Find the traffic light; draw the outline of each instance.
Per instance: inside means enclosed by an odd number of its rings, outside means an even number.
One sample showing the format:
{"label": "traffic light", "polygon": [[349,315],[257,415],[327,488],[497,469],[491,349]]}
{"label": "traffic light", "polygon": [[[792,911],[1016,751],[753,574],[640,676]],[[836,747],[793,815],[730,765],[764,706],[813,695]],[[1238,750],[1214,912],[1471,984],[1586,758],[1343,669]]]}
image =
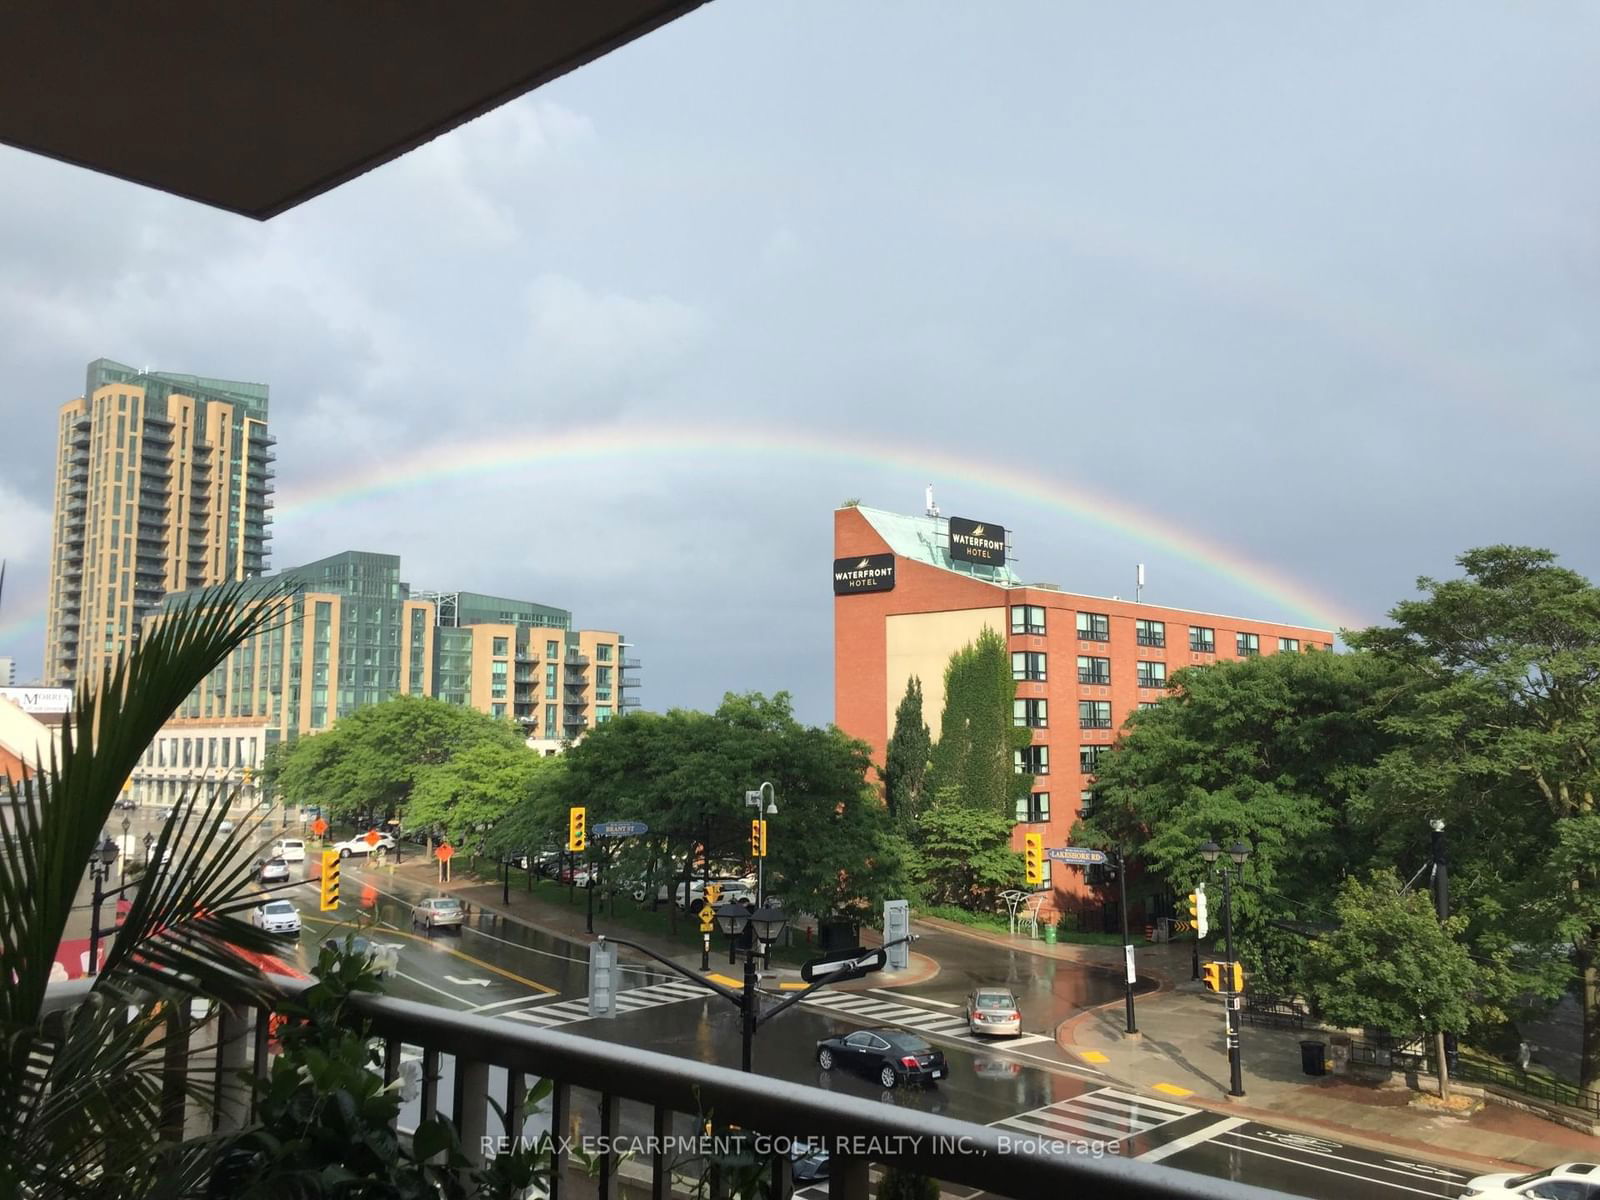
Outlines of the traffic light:
{"label": "traffic light", "polygon": [[339,908],[340,879],[341,869],[339,852],[335,850],[324,850],[322,854],[319,907],[321,911],[326,912]]}
{"label": "traffic light", "polygon": [[1207,991],[1217,992],[1222,990],[1222,969],[1224,964],[1217,962],[1206,962],[1202,968],[1202,975],[1205,987]]}
{"label": "traffic light", "polygon": [[585,851],[587,842],[586,827],[586,811],[584,807],[574,806],[569,809],[569,833],[567,841],[567,850],[576,853]]}
{"label": "traffic light", "polygon": [[1244,974],[1241,963],[1233,962],[1233,992],[1241,994],[1244,990]]}
{"label": "traffic light", "polygon": [[1195,928],[1197,938],[1204,939],[1208,933],[1207,901],[1203,883],[1195,891],[1189,894],[1188,901],[1191,918]]}
{"label": "traffic light", "polygon": [[762,819],[752,819],[751,824],[751,853],[753,857],[765,857],[767,853],[766,838],[766,821]]}
{"label": "traffic light", "polygon": [[1043,858],[1042,835],[1037,833],[1026,833],[1024,837],[1025,881],[1030,885],[1037,885],[1043,883]]}

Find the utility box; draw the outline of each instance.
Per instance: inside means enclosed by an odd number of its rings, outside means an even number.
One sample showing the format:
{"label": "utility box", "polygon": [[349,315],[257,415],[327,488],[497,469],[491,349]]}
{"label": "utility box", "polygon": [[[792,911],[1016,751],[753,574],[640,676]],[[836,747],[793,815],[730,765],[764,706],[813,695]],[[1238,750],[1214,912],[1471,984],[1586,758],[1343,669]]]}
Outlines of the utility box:
{"label": "utility box", "polygon": [[887,957],[886,968],[891,971],[905,970],[909,964],[909,943],[890,945],[896,941],[910,936],[909,914],[909,902],[905,900],[891,900],[884,903],[884,935]]}
{"label": "utility box", "polygon": [[617,1008],[617,948],[602,941],[592,944],[589,965],[589,977],[588,1014],[589,1018],[606,1017],[615,1017]]}

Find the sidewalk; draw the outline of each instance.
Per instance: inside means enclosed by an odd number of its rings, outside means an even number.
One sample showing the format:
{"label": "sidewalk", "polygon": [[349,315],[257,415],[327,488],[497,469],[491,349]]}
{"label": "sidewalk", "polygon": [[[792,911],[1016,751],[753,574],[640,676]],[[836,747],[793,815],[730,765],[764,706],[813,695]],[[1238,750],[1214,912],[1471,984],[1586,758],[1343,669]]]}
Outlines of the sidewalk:
{"label": "sidewalk", "polygon": [[[1546,1166],[1574,1159],[1592,1159],[1600,1150],[1597,1138],[1491,1102],[1469,1119],[1437,1116],[1409,1107],[1412,1090],[1345,1077],[1307,1077],[1301,1071],[1300,1040],[1326,1040],[1325,1034],[1244,1026],[1241,1034],[1243,1098],[1228,1097],[1229,1073],[1221,1000],[1190,979],[1191,944],[1153,945],[1139,941],[1136,950],[1138,974],[1159,988],[1136,998],[1137,1035],[1128,1036],[1122,1000],[1078,1014],[1057,1027],[1057,1040],[1062,1049],[1125,1085],[1181,1098],[1182,1102],[1386,1150],[1436,1154],[1442,1151],[1487,1171]],[[963,934],[1037,955],[1120,968],[1123,947],[1040,942],[981,931],[946,921],[916,917],[913,925]]]}
{"label": "sidewalk", "polygon": [[[408,858],[393,870],[396,876],[439,893],[457,896],[474,909],[585,945],[603,935],[632,941],[668,959],[690,973],[700,975],[701,954],[678,943],[607,920],[597,897],[594,935],[587,932],[587,908],[583,889],[576,889],[576,898],[572,904],[545,900],[513,884],[509,890],[509,905],[502,900],[506,893],[501,884],[478,882],[463,869],[459,877],[441,885],[436,864],[419,857],[415,864]],[[912,986],[928,982],[938,974],[939,964],[925,955],[912,952],[905,972],[881,971],[856,981],[830,985],[835,991]],[[732,966],[727,962],[727,939],[719,934],[713,935],[710,971],[703,973],[725,986],[743,987],[743,956]],[[796,991],[803,984],[799,969],[778,963],[760,973],[764,988]],[[864,929],[862,943],[866,948],[881,945],[881,934]],[[366,870],[375,884],[389,869],[376,871]],[[693,924],[693,917],[683,916],[684,925]]]}

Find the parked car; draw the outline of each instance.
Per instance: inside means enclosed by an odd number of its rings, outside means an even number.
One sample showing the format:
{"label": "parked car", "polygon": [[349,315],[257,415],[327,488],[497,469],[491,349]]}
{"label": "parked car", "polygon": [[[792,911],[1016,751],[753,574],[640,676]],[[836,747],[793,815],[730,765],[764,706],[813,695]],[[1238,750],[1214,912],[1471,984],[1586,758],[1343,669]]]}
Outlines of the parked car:
{"label": "parked car", "polygon": [[1466,1197],[1502,1198],[1515,1197],[1531,1200],[1600,1200],[1600,1164],[1575,1162],[1557,1165],[1538,1172],[1523,1174],[1500,1173],[1483,1175],[1471,1179],[1462,1195]]}
{"label": "parked car", "polygon": [[219,823],[217,828],[219,833],[224,835],[228,835],[234,832],[235,828],[234,822],[225,818]]}
{"label": "parked car", "polygon": [[966,1015],[970,1033],[979,1036],[1021,1036],[1021,1017],[1016,998],[1009,989],[998,987],[980,987],[968,996],[966,1002]]}
{"label": "parked car", "polygon": [[380,977],[392,975],[398,968],[398,946],[391,944],[380,944],[363,935],[352,935],[345,938],[334,936],[323,940],[322,948],[345,952],[367,958],[372,964]]}
{"label": "parked car", "polygon": [[412,926],[421,925],[430,931],[435,928],[453,926],[459,928],[464,924],[465,910],[461,901],[454,897],[436,897],[423,900],[414,909],[412,915]]}
{"label": "parked car", "polygon": [[944,1054],[916,1035],[893,1029],[868,1029],[826,1039],[817,1044],[816,1058],[819,1067],[826,1072],[837,1066],[859,1071],[876,1080],[883,1088],[891,1088],[900,1083],[931,1083],[946,1076],[948,1069]]}
{"label": "parked car", "polygon": [[826,1151],[796,1144],[790,1151],[791,1177],[794,1183],[801,1186],[824,1182],[829,1178],[829,1156]]}
{"label": "parked car", "polygon": [[557,876],[559,883],[570,884],[580,887],[590,887],[593,881],[591,869],[588,865],[579,864],[575,865],[569,864],[561,867]]}
{"label": "parked car", "polygon": [[[745,877],[713,877],[710,882],[721,887],[718,903],[730,901],[754,903],[756,899],[754,881],[746,882]],[[706,880],[695,878],[686,882],[680,881],[675,890],[677,907],[697,914],[702,905]],[[665,899],[665,884],[660,898]]]}
{"label": "parked car", "polygon": [[287,862],[298,861],[304,861],[306,857],[306,845],[304,839],[294,838],[281,838],[273,844],[271,851],[272,857],[282,859]]}
{"label": "parked car", "polygon": [[366,833],[334,844],[331,848],[337,851],[341,859],[356,855],[366,855],[375,851],[389,852],[394,850],[396,844],[394,838],[387,834],[379,834],[375,845],[368,845]]}
{"label": "parked car", "polygon": [[279,899],[269,901],[257,906],[253,911],[251,919],[253,925],[269,933],[288,934],[298,935],[303,927],[300,915],[291,901]]}
{"label": "parked car", "polygon": [[156,814],[157,820],[164,822],[170,820],[175,812],[174,808],[169,806],[159,809]]}
{"label": "parked car", "polygon": [[281,858],[275,857],[258,861],[258,881],[263,884],[282,882],[288,882],[290,878],[290,870],[287,862]]}

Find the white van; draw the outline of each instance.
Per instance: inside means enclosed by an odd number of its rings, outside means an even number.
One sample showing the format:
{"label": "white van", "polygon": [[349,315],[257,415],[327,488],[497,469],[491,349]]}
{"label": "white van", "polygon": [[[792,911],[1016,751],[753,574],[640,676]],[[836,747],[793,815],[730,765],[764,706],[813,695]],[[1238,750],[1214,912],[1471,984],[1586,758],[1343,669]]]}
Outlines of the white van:
{"label": "white van", "polygon": [[268,857],[273,858],[280,858],[286,861],[304,861],[306,856],[305,843],[303,839],[293,838],[283,838],[275,842]]}

